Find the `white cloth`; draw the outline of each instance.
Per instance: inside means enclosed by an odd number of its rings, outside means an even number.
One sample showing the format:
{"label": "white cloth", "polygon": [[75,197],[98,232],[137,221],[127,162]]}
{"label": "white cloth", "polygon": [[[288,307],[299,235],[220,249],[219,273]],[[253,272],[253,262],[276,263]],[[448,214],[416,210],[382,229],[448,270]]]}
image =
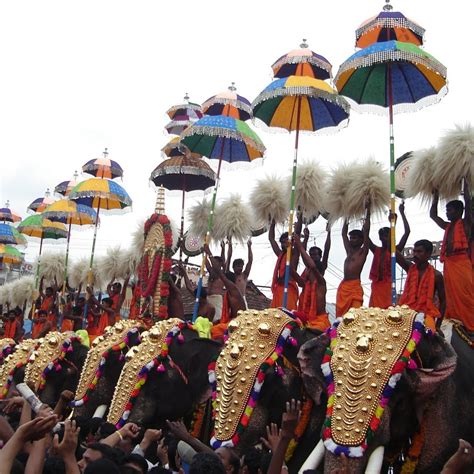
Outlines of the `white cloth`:
{"label": "white cloth", "polygon": [[215,295],[208,295],[207,298],[208,302],[212,304],[214,306],[215,310],[215,315],[213,321],[215,323],[220,321],[222,314],[223,300],[223,296],[218,294],[213,294]]}

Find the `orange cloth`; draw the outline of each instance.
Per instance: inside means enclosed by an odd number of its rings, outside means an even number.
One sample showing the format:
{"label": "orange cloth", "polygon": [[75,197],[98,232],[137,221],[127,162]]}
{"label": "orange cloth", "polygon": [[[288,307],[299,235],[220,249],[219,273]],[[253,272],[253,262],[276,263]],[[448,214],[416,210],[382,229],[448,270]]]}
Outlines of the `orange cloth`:
{"label": "orange cloth", "polygon": [[369,307],[376,307],[380,308],[385,309],[392,305],[391,291],[392,285],[391,280],[385,280],[379,281],[373,280],[371,286],[371,294],[369,302]]}
{"label": "orange cloth", "polygon": [[221,315],[220,319],[220,323],[224,323],[226,324],[230,321],[231,317],[231,309],[229,303],[228,297],[228,293],[227,290],[224,294],[223,299]]}
{"label": "orange cloth", "polygon": [[42,301],[40,308],[40,310],[42,310],[48,312],[49,315],[51,313],[50,308],[53,301],[53,297],[51,296],[47,297],[45,296]]}
{"label": "orange cloth", "polygon": [[[281,307],[283,305],[284,289],[284,280],[286,265],[286,253],[282,252],[279,256],[276,263],[272,283],[272,288],[273,298],[270,307],[275,308]],[[298,306],[298,287],[295,281],[290,276],[288,288],[288,296],[286,309],[291,310],[296,310]]]}
{"label": "orange cloth", "polygon": [[444,276],[446,297],[446,307],[445,316],[447,319],[451,318],[460,320],[468,331],[474,331],[474,305],[473,282],[473,274],[472,265],[469,256],[467,254],[459,254],[445,257],[443,272]]}
{"label": "orange cloth", "polygon": [[214,324],[211,329],[211,339],[218,340],[222,340],[224,336],[224,334],[227,329],[228,324],[226,323],[221,323]]}
{"label": "orange cloth", "polygon": [[342,316],[351,308],[358,308],[362,306],[363,300],[363,290],[361,284],[360,279],[355,280],[342,280],[338,288],[336,298],[336,317]]}
{"label": "orange cloth", "polygon": [[136,320],[138,316],[139,310],[137,304],[137,299],[135,293],[135,289],[133,292],[132,290],[132,295],[130,305],[130,307],[128,319],[131,320]]}
{"label": "orange cloth", "polygon": [[38,317],[37,315],[33,320],[32,333],[32,337],[33,339],[37,339],[42,332],[46,323],[46,322],[39,323],[35,321],[39,318]]}
{"label": "orange cloth", "polygon": [[57,321],[56,316],[54,313],[50,313],[47,317],[47,323],[48,321],[51,325],[51,331],[56,331],[57,329]]}
{"label": "orange cloth", "polygon": [[406,304],[412,309],[425,314],[425,325],[433,331],[436,331],[436,324],[435,319],[440,317],[440,311],[435,305],[433,301],[435,290],[435,269],[429,264],[420,281],[419,276],[419,271],[416,265],[411,265],[407,275],[403,293],[398,304]]}
{"label": "orange cloth", "polygon": [[112,309],[114,309],[115,313],[115,321],[118,322],[121,318],[119,306],[121,296],[118,292],[118,294],[114,294],[111,298],[113,301],[112,305]]}
{"label": "orange cloth", "polygon": [[15,320],[11,321],[9,320],[5,323],[4,328],[4,338],[9,338],[14,339],[16,332],[17,325]]}
{"label": "orange cloth", "polygon": [[380,267],[380,261],[382,257],[382,251],[383,251],[382,274],[382,281],[391,281],[391,258],[390,251],[381,247],[375,247],[373,254],[373,259],[370,271],[369,277],[371,281],[379,281]]}
{"label": "orange cloth", "polygon": [[70,319],[64,317],[61,326],[61,332],[64,332],[73,331],[74,327],[74,321]]}
{"label": "orange cloth", "polygon": [[452,242],[451,255],[465,254],[467,255],[469,251],[469,243],[465,231],[464,227],[464,223],[462,219],[459,219],[454,222],[449,223],[445,230],[440,254],[440,261],[443,263],[448,256],[446,255],[447,249],[447,239],[450,232],[451,226],[455,226],[452,235]]}
{"label": "orange cloth", "polygon": [[98,335],[102,335],[104,332],[106,327],[112,325],[110,324],[110,320],[111,316],[105,311],[102,311],[102,312],[99,318],[98,325],[97,329]]}
{"label": "orange cloth", "polygon": [[[298,311],[303,313],[306,317],[306,326],[309,328],[325,331],[330,325],[327,313],[317,314],[317,280],[313,281],[314,282],[306,281],[306,282],[298,302]],[[302,275],[303,279],[306,275],[306,270]]]}
{"label": "orange cloth", "polygon": [[327,313],[324,313],[320,314],[308,317],[308,320],[306,326],[311,329],[315,329],[320,331],[323,332],[327,330],[330,326],[329,318],[328,317]]}

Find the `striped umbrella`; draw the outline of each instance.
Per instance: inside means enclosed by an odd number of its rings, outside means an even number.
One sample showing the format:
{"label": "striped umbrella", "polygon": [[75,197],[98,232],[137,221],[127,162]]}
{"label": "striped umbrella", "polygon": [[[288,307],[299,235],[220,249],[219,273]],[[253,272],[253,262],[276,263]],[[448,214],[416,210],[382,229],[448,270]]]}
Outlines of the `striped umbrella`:
{"label": "striped umbrella", "polygon": [[387,41],[373,44],[355,53],[341,65],[334,81],[341,95],[347,97],[355,110],[362,112],[380,112],[388,114],[389,119],[390,177],[391,199],[391,252],[392,302],[396,303],[396,254],[395,231],[395,154],[393,124],[393,114],[399,112],[410,112],[438,102],[447,92],[447,69],[431,55],[414,44],[397,41]]}
{"label": "striped umbrella", "polygon": [[20,245],[24,246],[28,245],[27,244],[26,238],[14,227],[9,224],[5,223],[0,223],[0,244]]}
{"label": "striped umbrella", "polygon": [[168,158],[190,156],[193,158],[200,158],[203,156],[197,153],[192,153],[188,150],[186,146],[181,143],[180,137],[174,137],[161,149],[164,159]]}
{"label": "striped umbrella", "polygon": [[23,254],[14,247],[10,246],[11,245],[0,244],[0,261],[4,264],[11,264],[15,265],[20,264],[25,260]]}
{"label": "striped umbrella", "polygon": [[165,126],[167,132],[172,135],[179,135],[187,128],[195,122],[196,120],[185,114],[181,115],[175,115],[173,119]]}
{"label": "striped umbrella", "polygon": [[0,208],[0,221],[14,223],[21,221],[21,217],[13,212],[10,208],[10,204],[9,201],[7,201],[4,208]]}
{"label": "striped umbrella", "polygon": [[176,116],[188,115],[192,120],[197,120],[203,117],[202,109],[200,105],[189,101],[189,95],[186,93],[184,97],[184,103],[173,106],[168,109],[166,113],[172,121]]}
{"label": "striped umbrella", "polygon": [[39,213],[43,212],[46,208],[47,207],[55,201],[51,196],[50,192],[48,187],[45,193],[44,197],[40,197],[31,202],[29,206],[27,208],[28,211],[31,211],[35,213]]}
{"label": "striped umbrella", "polygon": [[72,189],[78,184],[77,177],[78,179],[78,173],[79,172],[75,171],[73,177],[73,179],[71,180],[64,181],[55,186],[54,191],[57,195],[65,197],[67,197]]}
{"label": "striped umbrella", "polygon": [[[262,91],[253,102],[253,116],[268,126],[290,131],[295,131],[295,141],[288,232],[288,241],[291,242],[295,208],[295,197],[299,135],[301,130],[312,132],[330,129],[338,130],[347,125],[349,114],[349,105],[331,86],[324,81],[304,76],[288,76],[290,77],[275,80]],[[286,262],[284,292],[283,307],[287,305],[291,255],[291,243],[286,251]]]}
{"label": "striped umbrella", "polygon": [[83,172],[91,175],[97,178],[102,178],[113,179],[123,176],[123,170],[120,165],[116,162],[108,158],[108,150],[106,147],[103,153],[103,157],[91,160],[86,163],[82,167]]}
{"label": "striped umbrella", "polygon": [[235,84],[233,81],[226,91],[218,94],[206,100],[202,106],[204,114],[214,116],[218,116],[222,115],[245,121],[252,117],[252,108],[250,102],[244,97],[237,94]]}

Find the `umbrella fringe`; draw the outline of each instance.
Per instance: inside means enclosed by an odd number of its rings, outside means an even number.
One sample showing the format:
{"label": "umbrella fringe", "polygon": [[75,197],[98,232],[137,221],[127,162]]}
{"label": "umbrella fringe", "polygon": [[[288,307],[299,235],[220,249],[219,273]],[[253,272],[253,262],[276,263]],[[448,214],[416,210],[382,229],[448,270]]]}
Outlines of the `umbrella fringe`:
{"label": "umbrella fringe", "polygon": [[313,56],[303,56],[305,55],[297,56],[289,56],[285,55],[277,61],[271,66],[273,70],[278,69],[282,66],[286,64],[295,64],[308,63],[318,67],[324,70],[332,77],[332,65],[328,62],[322,60],[317,57]]}
{"label": "umbrella fringe", "polygon": [[[87,190],[83,191],[75,191],[73,197],[70,198],[73,200],[84,198],[100,198],[104,200],[118,202],[122,205],[131,206],[132,200],[127,196],[119,196],[109,191],[104,191]],[[111,196],[116,197],[111,199]]]}
{"label": "umbrella fringe", "polygon": [[252,117],[253,116],[252,107],[244,102],[237,99],[233,99],[221,97],[214,97],[203,103],[202,107],[205,112],[207,108],[215,104],[230,105],[247,113]]}
{"label": "umbrella fringe", "polygon": [[356,31],[356,41],[362,36],[372,30],[378,28],[406,28],[410,30],[418,36],[423,37],[426,30],[416,23],[405,17],[401,17],[397,18],[377,18],[371,21],[360,27]]}
{"label": "umbrella fringe", "polygon": [[164,176],[172,174],[179,175],[188,175],[203,176],[210,179],[215,181],[216,175],[212,169],[208,169],[200,167],[192,166],[172,166],[160,167],[160,164],[151,174],[150,179],[152,180],[159,176]]}

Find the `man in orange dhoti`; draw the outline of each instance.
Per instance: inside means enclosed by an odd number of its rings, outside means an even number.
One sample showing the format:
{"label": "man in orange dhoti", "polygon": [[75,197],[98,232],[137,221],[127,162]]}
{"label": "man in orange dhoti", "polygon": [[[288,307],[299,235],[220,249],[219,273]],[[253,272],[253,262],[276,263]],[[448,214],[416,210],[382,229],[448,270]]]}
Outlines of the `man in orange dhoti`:
{"label": "man in orange dhoti", "polygon": [[[414,248],[414,264],[405,259],[401,253],[397,252],[397,262],[407,273],[407,278],[405,284],[403,293],[399,301],[400,305],[406,304],[412,309],[425,314],[425,325],[433,331],[435,331],[440,327],[445,308],[445,295],[443,277],[441,273],[428,263],[433,251],[433,244],[427,240],[420,240],[415,243]],[[435,305],[434,300],[436,294],[439,302],[439,308]]]}
{"label": "man in orange dhoti", "polygon": [[[371,288],[371,294],[369,302],[369,306],[385,309],[392,305],[392,289],[391,266],[390,243],[390,227],[382,227],[378,232],[381,244],[380,248],[369,239],[369,248],[374,255],[370,272]],[[405,213],[405,204],[402,202],[399,207],[400,214],[402,218],[404,226],[404,233],[396,247],[397,252],[401,252],[405,246],[410,233],[410,228]]]}
{"label": "man in orange dhoti", "polygon": [[109,296],[113,302],[112,307],[115,312],[115,320],[118,321],[121,319],[120,311],[126,296],[127,286],[128,288],[129,276],[124,281],[123,288],[121,283],[117,282],[110,282],[107,286],[107,291]]}
{"label": "man in orange dhoti", "polygon": [[370,201],[366,202],[366,216],[362,231],[360,230],[353,230],[348,233],[348,220],[345,221],[342,230],[342,237],[347,256],[344,263],[344,278],[338,288],[336,298],[336,317],[342,316],[351,308],[357,308],[362,306],[363,302],[363,292],[360,280],[360,276],[368,255],[369,247],[370,217]]}
{"label": "man in orange dhoti", "polygon": [[449,222],[445,221],[437,215],[439,196],[435,191],[429,216],[445,231],[441,251],[440,259],[443,264],[444,281],[446,294],[446,305],[445,318],[460,320],[468,332],[474,332],[474,303],[472,266],[469,251],[470,233],[472,225],[471,197],[469,187],[465,179],[463,192],[465,204],[458,200],[448,202],[446,206],[446,215]]}
{"label": "man in orange dhoti", "polygon": [[[290,244],[288,238],[288,233],[286,232],[281,235],[279,240],[280,246],[276,243],[275,236],[275,221],[272,221],[269,231],[269,240],[274,252],[277,257],[277,261],[275,267],[271,286],[273,296],[271,306],[273,308],[282,307],[284,298],[284,283],[286,267],[287,249]],[[288,295],[286,309],[293,310],[297,309],[298,301],[298,286],[295,280],[297,259],[299,257],[293,253],[290,265],[290,272],[288,288]]]}

